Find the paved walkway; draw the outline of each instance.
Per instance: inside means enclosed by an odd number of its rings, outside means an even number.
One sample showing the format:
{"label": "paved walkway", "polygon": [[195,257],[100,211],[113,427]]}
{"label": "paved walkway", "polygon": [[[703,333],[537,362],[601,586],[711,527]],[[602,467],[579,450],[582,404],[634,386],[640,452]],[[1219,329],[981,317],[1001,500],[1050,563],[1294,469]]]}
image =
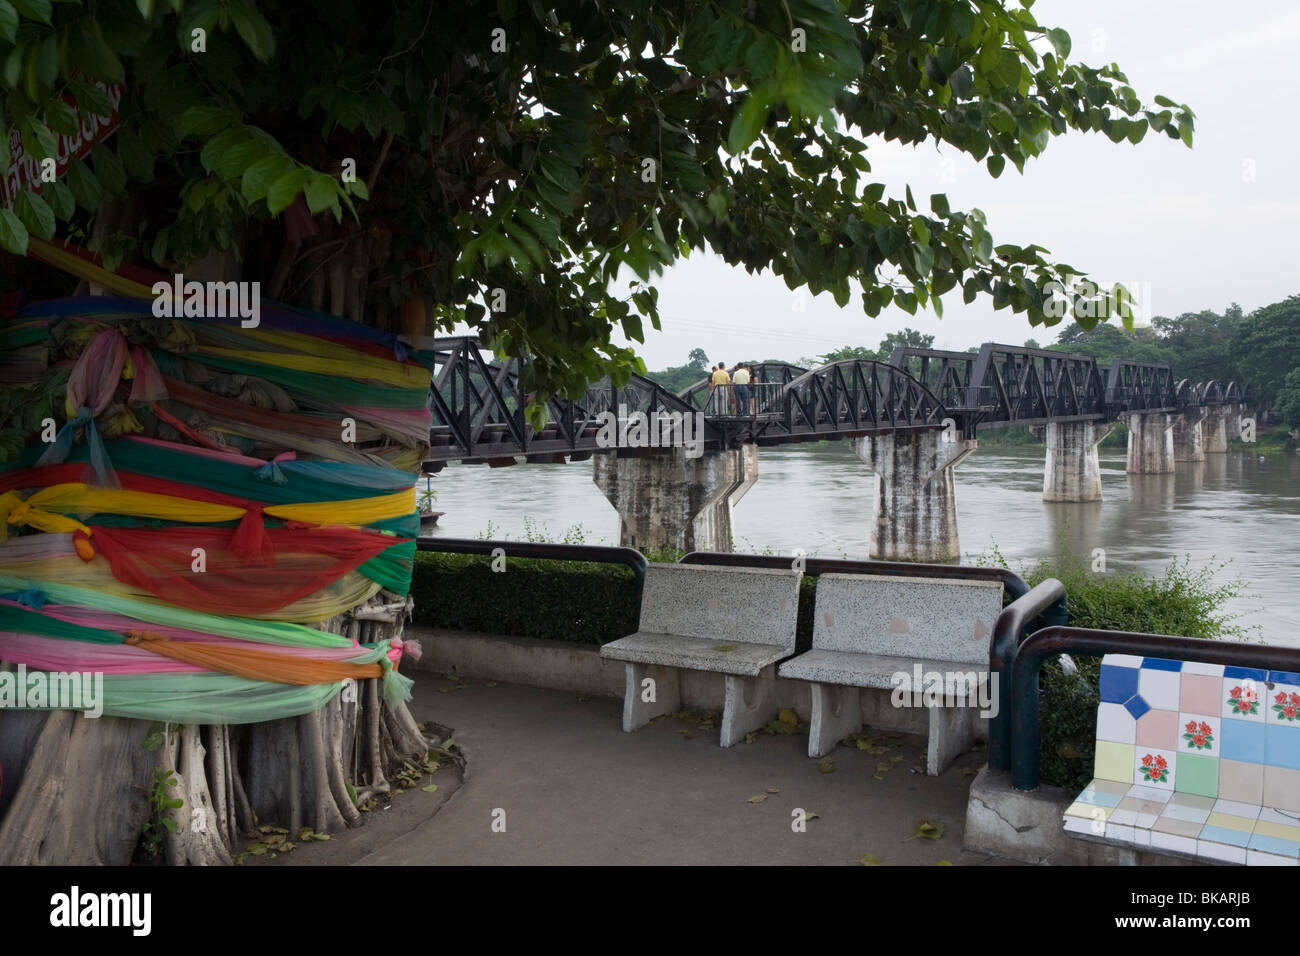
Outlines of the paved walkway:
{"label": "paved walkway", "polygon": [[[939,779],[912,771],[923,764],[923,738],[865,731],[877,753],[840,746],[832,756],[834,771],[825,774],[806,754],[807,734],[757,735],[755,742],[724,750],[717,745],[718,729],[669,716],[630,736],[620,731],[621,700],[511,685],[455,681],[417,672],[413,713],[419,721],[432,720],[452,727],[469,760],[466,780],[439,812],[404,836],[362,857],[360,864],[856,864],[868,853],[885,865],[981,864],[998,861],[961,850],[967,791],[984,753],[967,754]],[[915,837],[918,821],[928,821],[944,828],[937,841]],[[817,813],[801,834],[792,830],[794,808]],[[493,832],[493,820],[504,812],[505,832]]]}

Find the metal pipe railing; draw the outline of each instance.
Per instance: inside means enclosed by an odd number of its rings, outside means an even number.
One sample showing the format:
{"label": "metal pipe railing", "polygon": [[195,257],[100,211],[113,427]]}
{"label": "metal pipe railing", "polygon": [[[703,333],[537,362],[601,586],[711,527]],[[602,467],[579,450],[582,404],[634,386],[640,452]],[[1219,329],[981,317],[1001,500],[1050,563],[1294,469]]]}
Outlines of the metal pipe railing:
{"label": "metal pipe railing", "polygon": [[990,674],[998,699],[998,709],[990,719],[988,749],[989,768],[997,770],[1011,770],[1011,716],[1014,705],[1011,682],[1011,662],[1030,625],[1039,621],[1045,626],[1062,626],[1068,624],[1068,607],[1065,587],[1058,579],[1048,578],[1006,606],[995,623],[990,644]]}
{"label": "metal pipe railing", "polygon": [[1039,678],[1042,662],[1053,654],[1065,653],[1102,656],[1108,653],[1120,653],[1268,670],[1300,671],[1300,649],[1178,636],[1052,626],[1035,632],[1021,643],[1011,662],[1012,706],[1012,782],[1016,790],[1031,791],[1039,786]]}
{"label": "metal pipe railing", "polygon": [[641,595],[648,561],[638,549],[623,547],[593,546],[498,540],[466,539],[442,537],[419,537],[416,548],[421,551],[492,556],[494,549],[501,548],[508,556],[529,558],[621,564],[630,568],[635,575],[638,601]]}
{"label": "metal pipe railing", "polygon": [[1014,572],[1003,568],[917,563],[748,554],[729,552],[691,551],[680,559],[678,563],[741,567],[792,568],[797,560],[801,563],[806,575],[815,576],[825,573],[859,573],[887,576],[903,576],[992,581],[1001,582],[1013,601],[1031,591],[1026,582]]}

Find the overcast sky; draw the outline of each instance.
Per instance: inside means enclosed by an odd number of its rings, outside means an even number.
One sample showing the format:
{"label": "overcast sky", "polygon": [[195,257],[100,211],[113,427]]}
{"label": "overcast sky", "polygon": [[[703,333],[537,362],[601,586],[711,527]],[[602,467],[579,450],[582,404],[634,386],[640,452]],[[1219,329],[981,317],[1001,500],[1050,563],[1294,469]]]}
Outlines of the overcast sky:
{"label": "overcast sky", "polygon": [[[1228,5],[1216,0],[1039,0],[1032,9],[1041,24],[1066,28],[1073,40],[1072,60],[1097,66],[1116,61],[1146,104],[1159,92],[1192,107],[1197,119],[1194,149],[1151,131],[1140,145],[1112,144],[1104,135],[1070,132],[1058,138],[1020,175],[1011,164],[997,181],[979,164],[953,149],[912,148],[873,139],[868,145],[873,177],[901,197],[904,182],[926,208],[930,193],[947,192],[952,208],[984,209],[995,242],[1037,243],[1065,262],[1108,284],[1123,281],[1138,298],[1145,314],[1170,315],[1239,303],[1247,312],[1300,291],[1300,206],[1295,169],[1300,151],[1300,129],[1295,122],[1296,52],[1300,47],[1300,4],[1293,0],[1246,0]],[[1031,329],[1025,316],[993,311],[982,297],[966,307],[958,288],[944,296],[945,318],[926,310],[912,317],[893,306],[874,320],[862,313],[857,295],[841,310],[828,294],[805,298],[804,312],[795,312],[793,294],[772,274],[749,275],[699,251],[670,269],[659,281],[663,331],[649,329],[640,353],[651,370],[684,363],[691,348],[702,347],[712,360],[797,359],[844,345],[876,346],[886,333],[910,326],[935,336],[935,347],[959,349],[985,341],[1019,344],[1030,336],[1047,345],[1062,327]]]}

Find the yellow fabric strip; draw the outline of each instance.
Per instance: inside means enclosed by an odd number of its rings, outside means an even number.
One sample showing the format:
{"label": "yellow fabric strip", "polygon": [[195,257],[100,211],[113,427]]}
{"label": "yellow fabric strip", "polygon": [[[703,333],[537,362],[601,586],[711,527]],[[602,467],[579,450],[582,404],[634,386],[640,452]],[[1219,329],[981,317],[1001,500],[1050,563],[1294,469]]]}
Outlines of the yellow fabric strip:
{"label": "yellow fabric strip", "polygon": [[[44,531],[63,532],[77,530],[90,531],[81,523],[54,513],[90,514],[102,512],[193,523],[214,523],[241,519],[247,511],[242,508],[147,492],[92,488],[82,483],[66,483],[51,486],[35,493],[25,501],[14,491],[0,497],[0,514],[4,514],[8,524],[31,526]],[[265,515],[313,524],[358,526],[410,514],[416,510],[415,488],[368,498],[268,506],[262,510]]]}
{"label": "yellow fabric strip", "polygon": [[151,288],[108,271],[47,241],[29,235],[28,253],[33,257],[77,277],[101,286],[119,295],[150,300],[154,296]]}

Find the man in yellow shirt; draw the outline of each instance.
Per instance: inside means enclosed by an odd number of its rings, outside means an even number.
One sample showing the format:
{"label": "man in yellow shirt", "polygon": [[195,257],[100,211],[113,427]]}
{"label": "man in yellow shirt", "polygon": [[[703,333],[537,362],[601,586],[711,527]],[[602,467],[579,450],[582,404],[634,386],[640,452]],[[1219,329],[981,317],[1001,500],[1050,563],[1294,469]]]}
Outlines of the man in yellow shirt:
{"label": "man in yellow shirt", "polygon": [[725,414],[727,410],[727,401],[725,397],[725,392],[714,400],[713,395],[716,391],[717,386],[730,386],[730,377],[725,368],[725,363],[720,362],[713,372],[710,380],[711,404],[716,414]]}

